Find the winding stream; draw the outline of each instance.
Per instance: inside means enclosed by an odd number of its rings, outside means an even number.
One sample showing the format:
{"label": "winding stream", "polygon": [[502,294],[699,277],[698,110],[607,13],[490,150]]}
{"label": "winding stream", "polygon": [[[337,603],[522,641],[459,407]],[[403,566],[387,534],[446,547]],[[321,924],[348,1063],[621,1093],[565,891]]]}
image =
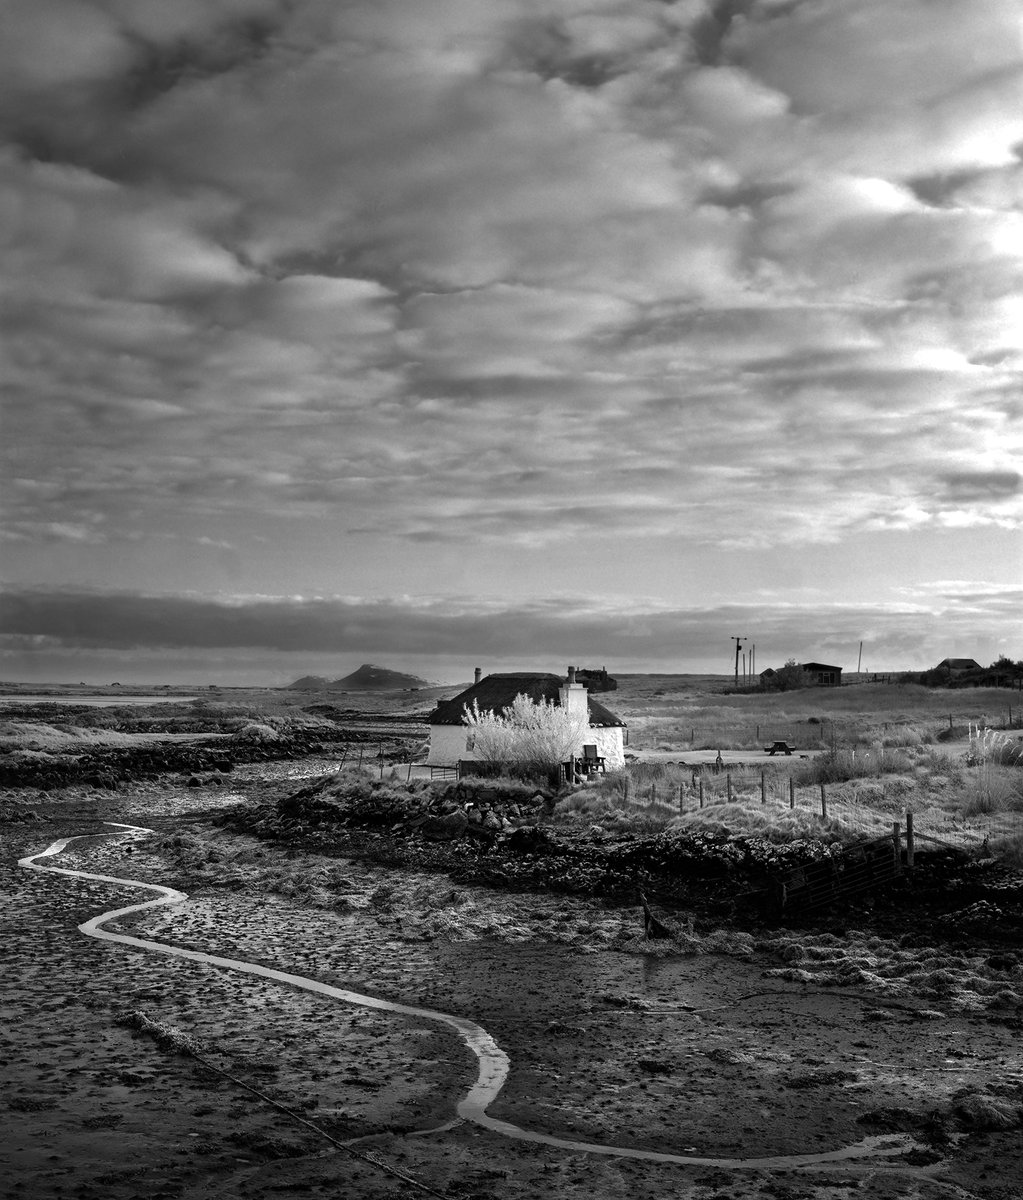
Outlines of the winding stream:
{"label": "winding stream", "polygon": [[[187,895],[173,888],[134,880],[41,864],[36,860],[54,857],[72,843],[94,835],[61,838],[43,850],[18,860],[22,868],[156,892],[156,898],[103,913],[77,926],[81,933],[99,939],[265,978],[347,1003],[444,1025],[454,1030],[477,1059],[479,1073],[469,1092],[457,1103],[457,1117],[504,1136],[564,1150],[655,1162],[726,1168],[784,1169],[815,1166],[860,1159],[898,1156],[916,1147],[914,1140],[903,1134],[872,1136],[850,1145],[830,1152],[745,1158],[709,1157],[675,1154],[560,1138],[525,1128],[488,1116],[486,1110],[496,1100],[510,1072],[508,1056],[484,1028],[467,1019],[429,1009],[393,1002],[335,987],[311,978],[241,960],[218,956],[107,930],[103,926],[112,921],[156,907],[186,901]],[[150,834],[151,829],[105,821],[119,831],[106,836],[128,836]],[[450,1128],[454,1121],[423,1133],[435,1133]]]}

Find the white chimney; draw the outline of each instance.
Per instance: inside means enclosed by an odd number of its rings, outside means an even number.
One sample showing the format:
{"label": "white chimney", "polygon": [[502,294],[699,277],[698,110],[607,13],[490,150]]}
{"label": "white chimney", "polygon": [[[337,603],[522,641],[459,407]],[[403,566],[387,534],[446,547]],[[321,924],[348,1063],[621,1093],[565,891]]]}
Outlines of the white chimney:
{"label": "white chimney", "polygon": [[474,684],[480,683],[482,676],[482,672],[480,667],[476,667],[474,674]]}
{"label": "white chimney", "polygon": [[589,725],[588,695],[584,686],[576,681],[576,670],[574,666],[568,666],[567,677],[567,683],[560,688],[559,695],[561,706],[573,717],[579,719],[585,726]]}

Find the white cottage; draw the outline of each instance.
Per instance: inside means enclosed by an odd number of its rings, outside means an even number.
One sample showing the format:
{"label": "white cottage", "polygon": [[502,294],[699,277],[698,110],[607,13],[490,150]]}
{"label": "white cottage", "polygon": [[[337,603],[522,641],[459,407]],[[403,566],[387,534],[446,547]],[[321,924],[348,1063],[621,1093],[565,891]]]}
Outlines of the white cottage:
{"label": "white cottage", "polygon": [[481,712],[491,711],[499,715],[522,693],[535,703],[547,701],[566,708],[571,713],[585,717],[586,724],[573,753],[581,759],[584,755],[583,746],[596,746],[596,756],[604,759],[606,768],[611,770],[623,767],[626,727],[624,722],[587,693],[586,688],[575,680],[575,668],[569,666],[567,678],[545,673],[495,673],[482,678],[477,668],[475,683],[450,700],[440,701],[430,717],[430,747],[427,765],[448,766],[475,758],[469,729],[463,721],[464,711],[476,702]]}

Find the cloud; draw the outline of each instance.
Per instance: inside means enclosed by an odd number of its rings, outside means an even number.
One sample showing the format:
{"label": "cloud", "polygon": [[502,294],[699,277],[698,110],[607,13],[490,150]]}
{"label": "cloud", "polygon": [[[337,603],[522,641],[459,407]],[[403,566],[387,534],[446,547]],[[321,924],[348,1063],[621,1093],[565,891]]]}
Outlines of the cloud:
{"label": "cloud", "polygon": [[916,594],[892,605],[745,603],[702,608],[567,595],[511,602],[485,597],[300,597],[241,597],[219,600],[190,596],[154,596],[110,592],[9,591],[0,598],[0,632],[14,649],[28,639],[44,639],[49,651],[137,651],[144,654],[166,649],[337,655],[418,656],[464,663],[475,658],[527,661],[600,661],[629,664],[702,662],[722,657],[731,631],[744,629],[765,665],[791,657],[835,661],[847,667],[860,639],[867,641],[876,670],[937,661],[942,647],[973,642],[1001,646],[1019,658],[1023,626],[1005,619],[1010,605],[1023,612],[1021,588],[946,585],[930,594]]}
{"label": "cloud", "polygon": [[547,14],[526,0],[293,0],[77,0],[12,0],[0,94],[0,211],[3,215],[7,479],[5,499],[18,545],[52,546],[56,531],[86,530],[114,545],[172,522],[235,521],[229,541],[266,520],[319,517],[344,536],[469,547],[504,542],[536,552],[610,536],[713,547],[813,544],[894,529],[1019,528],[1023,332],[1019,146],[1023,127],[1018,9],[1012,0],[782,3],[574,0]]}

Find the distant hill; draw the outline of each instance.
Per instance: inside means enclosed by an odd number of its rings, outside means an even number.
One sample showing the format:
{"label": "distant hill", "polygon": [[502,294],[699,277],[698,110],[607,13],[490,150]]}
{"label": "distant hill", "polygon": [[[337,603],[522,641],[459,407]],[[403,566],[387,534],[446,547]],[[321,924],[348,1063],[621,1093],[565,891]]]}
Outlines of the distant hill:
{"label": "distant hill", "polygon": [[310,675],[303,677],[286,686],[290,689],[299,690],[321,690],[326,689],[332,686],[329,680],[324,677]]}
{"label": "distant hill", "polygon": [[319,676],[306,676],[289,685],[289,689],[300,690],[378,691],[389,690],[401,690],[413,688],[427,688],[431,685],[425,680],[419,677],[369,664],[364,664],[355,671],[343,678],[331,681]]}

